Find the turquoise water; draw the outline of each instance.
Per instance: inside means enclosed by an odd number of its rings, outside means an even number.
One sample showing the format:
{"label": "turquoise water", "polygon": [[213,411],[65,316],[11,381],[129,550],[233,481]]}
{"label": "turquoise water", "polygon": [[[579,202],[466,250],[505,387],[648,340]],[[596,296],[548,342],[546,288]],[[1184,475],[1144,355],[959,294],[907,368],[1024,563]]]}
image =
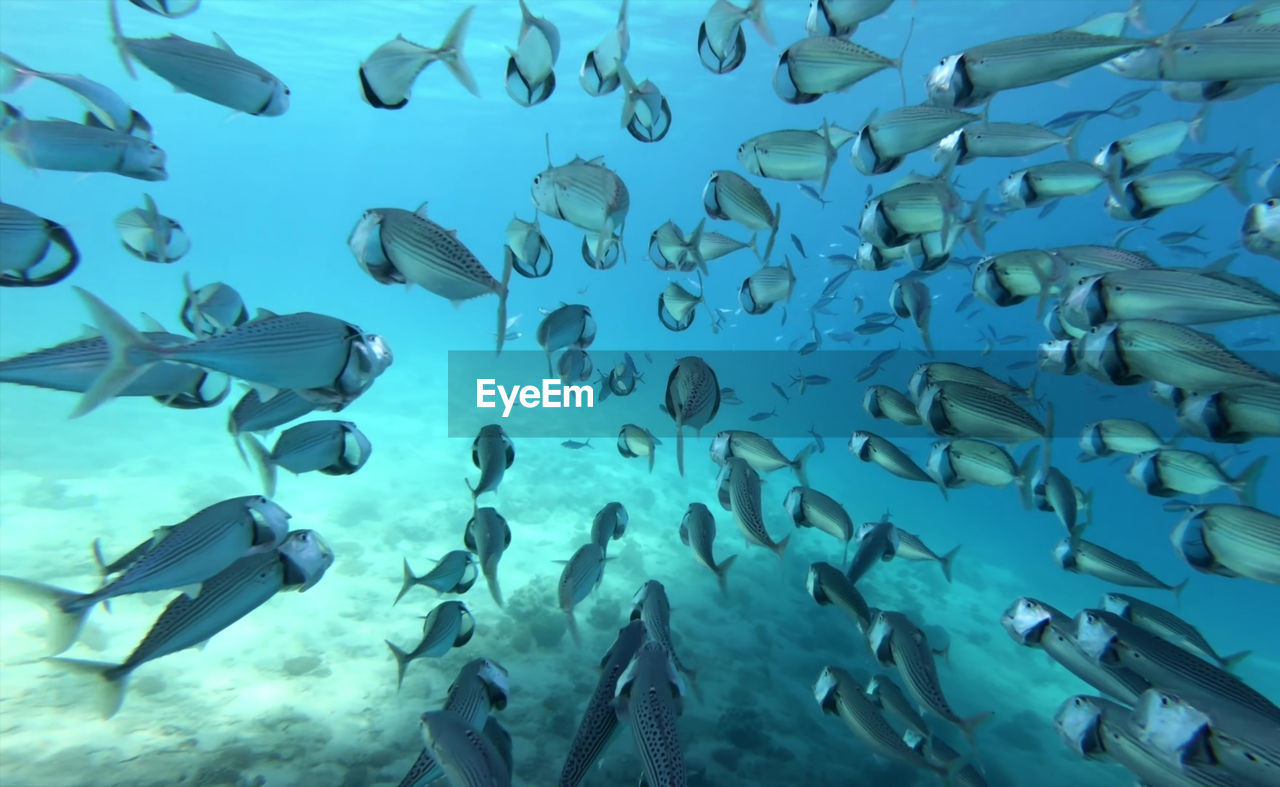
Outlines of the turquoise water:
{"label": "turquoise water", "polygon": [[[645,261],[649,233],[669,218],[690,230],[702,216],[701,192],[711,169],[738,170],[736,146],[762,132],[835,122],[849,129],[901,102],[892,69],[804,107],[781,103],[770,86],[778,51],[803,36],[805,3],[770,4],[773,48],[746,27],[747,58],[737,71],[718,77],[698,65],[694,41],[708,3],[632,1],[628,68],[662,87],[675,118],[668,138],[645,146],[619,128],[620,95],[591,98],[575,82],[582,56],[615,25],[614,4],[543,0],[532,9],[560,27],[559,85],[549,102],[524,110],[503,94],[502,73],[520,23],[515,2],[479,2],[464,49],[483,98],[472,98],[439,63],[422,73],[404,110],[378,112],[361,101],[356,66],[395,33],[429,46],[439,42],[461,6],[443,2],[203,2],[195,15],[173,21],[122,6],[125,33],[211,41],[212,31],[290,85],[293,103],[283,117],[250,117],[184,94],[143,68],[132,81],[116,59],[105,2],[0,0],[0,50],[36,69],[84,74],[113,88],[148,118],[169,158],[167,182],[27,169],[11,156],[0,156],[2,198],[67,226],[85,258],[69,281],[48,288],[0,291],[0,356],[9,357],[77,337],[88,317],[71,284],[91,291],[132,319],[145,311],[174,331],[184,276],[234,285],[251,308],[332,314],[387,338],[396,362],[341,418],[355,420],[375,445],[370,462],[353,477],[283,476],[275,499],[332,545],[338,561],[315,590],[278,597],[210,642],[143,667],[119,715],[100,721],[80,677],[39,662],[42,618],[17,599],[0,598],[0,783],[15,785],[144,784],[395,784],[421,748],[418,715],[437,706],[462,663],[486,655],[510,670],[511,705],[497,716],[513,736],[516,784],[554,784],[600,662],[644,580],[662,580],[672,600],[675,646],[700,677],[679,724],[693,784],[926,784],[934,778],[876,758],[814,703],[810,686],[827,663],[867,672],[874,668],[846,617],[807,598],[802,580],[811,561],[838,562],[844,549],[819,532],[793,529],[780,504],[793,482],[785,470],[765,477],[764,520],[776,538],[795,533],[782,561],[741,541],[730,515],[716,505],[709,436],[778,406],[778,447],[790,457],[807,443],[807,425],[821,419],[827,450],[810,460],[809,482],[840,500],[858,523],[888,511],[940,553],[963,543],[950,585],[934,566],[897,561],[876,567],[862,588],[874,606],[905,611],[951,635],[941,682],[960,715],[996,711],[976,740],[989,784],[1126,784],[1123,768],[1084,761],[1063,747],[1050,722],[1061,700],[1089,687],[1001,631],[999,615],[1018,595],[1036,596],[1072,614],[1111,588],[1096,579],[1059,572],[1048,553],[1063,534],[1053,515],[1023,511],[1012,489],[960,489],[941,495],[856,461],[844,447],[853,428],[881,429],[861,411],[862,385],[818,390],[782,403],[758,371],[768,357],[780,382],[802,364],[783,353],[809,336],[806,308],[838,270],[817,253],[855,253],[857,241],[839,225],[856,225],[868,183],[882,192],[911,170],[936,171],[927,151],[915,154],[896,173],[866,179],[840,154],[821,208],[789,183],[751,178],[784,213],[774,259],[790,254],[799,278],[788,317],[735,315],[715,334],[701,309],[690,331],[670,334],[655,319],[654,300],[670,278]],[[411,644],[433,600],[419,588],[393,608],[402,555],[420,572],[460,541],[472,504],[461,479],[474,479],[469,437],[449,433],[449,352],[492,347],[495,298],[477,298],[456,308],[423,291],[379,286],[355,265],[345,239],[366,208],[429,205],[431,219],[452,229],[496,275],[508,220],[533,217],[528,184],[547,164],[546,139],[553,163],[602,155],[630,188],[626,265],[595,272],[579,261],[580,230],[544,216],[540,222],[557,255],[551,276],[513,280],[508,313],[522,316],[508,350],[542,355],[533,338],[541,309],[586,302],[598,321],[597,365],[624,350],[656,358],[629,405],[662,439],[655,470],[617,455],[609,433],[512,434],[518,454],[492,504],[509,520],[514,538],[499,568],[508,606],[499,610],[480,583],[465,596],[479,627],[472,642],[440,659],[415,662],[397,693],[385,640]],[[82,419],[68,420],[74,395],[8,386],[0,390],[0,573],[81,589],[97,578],[88,544],[100,536],[111,556],[217,500],[260,491],[224,433],[228,407],[179,412],[145,400],[115,400]],[[1168,544],[1177,517],[1123,480],[1124,465],[1075,463],[1075,436],[1083,423],[1125,411],[1172,435],[1177,425],[1141,388],[1118,389],[1042,374],[1037,387],[1060,410],[1053,456],[1077,485],[1094,491],[1091,537],[1172,583],[1194,574],[1176,610],[1223,653],[1252,649],[1237,673],[1266,696],[1280,698],[1280,634],[1268,615],[1280,602],[1275,586],[1192,573]],[[923,2],[903,65],[909,101],[923,101],[922,77],[942,56],[1003,36],[1064,28],[1117,7],[1099,2]],[[1199,265],[1237,249],[1242,207],[1221,189],[1193,204],[1164,212],[1126,242],[1166,265]],[[686,434],[684,478],[676,472],[670,420],[657,411],[672,354],[744,353],[716,369],[745,403],[723,409],[698,440]],[[1032,359],[1043,334],[1031,306],[956,312],[972,275],[952,265],[929,279],[937,351],[973,353],[982,325],[1031,338],[997,350],[1001,364]],[[625,502],[632,520],[597,591],[577,610],[584,645],[569,640],[554,595],[560,565],[586,537],[593,513],[610,499]],[[1024,210],[989,230],[987,252],[1111,241],[1118,229],[1096,194],[1066,200],[1046,219]],[[995,97],[992,119],[1040,123],[1072,109],[1101,109],[1139,84],[1097,69]],[[1276,157],[1276,88],[1211,109],[1206,140],[1183,151],[1254,149],[1255,162]],[[193,250],[175,265],[145,264],[121,250],[113,221],[148,193],[189,232]],[[95,613],[73,657],[117,661],[126,656],[170,597],[152,593]],[[739,553],[726,601],[676,536],[691,501],[708,503],[718,520],[717,558]],[[1156,91],[1133,120],[1095,119],[1078,142],[1082,155],[1137,129],[1194,113]],[[820,330],[852,330],[854,295],[881,312],[897,272],[853,272]],[[853,343],[850,368],[901,342],[900,358],[873,381],[904,387],[921,341],[910,326]],[[745,251],[712,263],[706,296],[711,307],[736,310],[738,285],[758,264]],[[33,118],[81,116],[79,102],[57,86],[37,82],[5,98]],[[856,41],[888,56],[901,50],[913,5],[901,2],[858,29]],[[640,765],[625,729],[586,783],[633,783]],[[1024,162],[988,160],[958,169],[968,200]],[[1205,259],[1175,257],[1156,237],[1203,225]],[[1274,260],[1242,252],[1231,271],[1280,287]],[[1230,323],[1214,331],[1226,343],[1275,333],[1272,320]],[[1182,3],[1149,2],[1151,30],[1165,31],[1184,10]],[[1258,508],[1280,509],[1273,466],[1264,474]],[[1228,13],[1232,3],[1200,2],[1191,25]],[[1266,439],[1244,445],[1234,469],[1275,449]],[[899,443],[920,460],[934,438],[922,433]],[[1187,439],[1184,446],[1227,458],[1235,449]],[[589,437],[594,448],[569,452],[560,441]],[[745,230],[715,221],[715,230],[744,239]],[[1138,590],[1134,594],[1164,604],[1169,594]]]}

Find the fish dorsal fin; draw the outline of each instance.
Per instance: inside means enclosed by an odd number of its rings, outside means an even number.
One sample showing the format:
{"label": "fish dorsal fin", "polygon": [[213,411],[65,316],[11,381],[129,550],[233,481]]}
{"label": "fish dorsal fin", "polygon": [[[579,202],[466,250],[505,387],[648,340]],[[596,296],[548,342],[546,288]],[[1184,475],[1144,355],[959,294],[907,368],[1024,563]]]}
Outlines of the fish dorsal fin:
{"label": "fish dorsal fin", "polygon": [[150,546],[153,549],[166,539],[172,532],[174,528],[171,526],[164,526],[154,530],[152,540]]}
{"label": "fish dorsal fin", "polygon": [[154,225],[159,215],[157,206],[153,198],[149,194],[145,193],[143,194],[144,202],[144,207],[152,224]]}
{"label": "fish dorsal fin", "polygon": [[108,128],[99,117],[90,111],[85,112],[84,125],[91,127],[102,128]]}
{"label": "fish dorsal fin", "polygon": [[603,154],[598,156],[594,157],[586,162],[588,165],[604,166],[604,158]]}
{"label": "fish dorsal fin", "polygon": [[179,591],[187,596],[192,600],[194,600],[198,598],[202,590],[202,582],[189,585],[178,588]]}
{"label": "fish dorsal fin", "polygon": [[424,202],[415,210],[414,215],[424,220],[428,220],[428,202]]}
{"label": "fish dorsal fin", "polygon": [[255,319],[259,320],[278,317],[278,314],[270,310],[263,307],[259,307],[256,312]]}
{"label": "fish dorsal fin", "polygon": [[101,331],[96,327],[85,322],[81,327],[82,329],[80,334],[76,339],[84,340],[97,338],[102,336]]}
{"label": "fish dorsal fin", "polygon": [[147,314],[143,312],[141,320],[144,332],[153,332],[168,333],[163,326],[159,321]]}
{"label": "fish dorsal fin", "polygon": [[218,48],[231,54],[235,54],[231,46],[217,33],[213,31],[212,35]]}

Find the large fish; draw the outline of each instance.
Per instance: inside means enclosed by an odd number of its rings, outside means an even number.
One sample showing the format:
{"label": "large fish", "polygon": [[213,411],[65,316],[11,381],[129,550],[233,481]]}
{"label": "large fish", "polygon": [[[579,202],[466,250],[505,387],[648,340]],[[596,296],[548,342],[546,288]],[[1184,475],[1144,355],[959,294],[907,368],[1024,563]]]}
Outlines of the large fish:
{"label": "large fish", "polygon": [[691,681],[696,681],[697,672],[685,666],[676,654],[671,638],[670,627],[670,603],[663,584],[655,580],[647,580],[633,597],[633,609],[630,616],[631,621],[639,620],[643,622],[648,639],[660,645],[669,655],[676,669]]}
{"label": "large fish", "polygon": [[1241,231],[1241,240],[1245,247],[1255,253],[1280,259],[1280,198],[1274,197],[1263,202],[1253,204],[1248,207]]}
{"label": "large fish", "polygon": [[[491,711],[500,711],[506,708],[509,698],[509,683],[507,671],[500,665],[488,659],[480,658],[463,665],[454,681],[448,688],[442,710],[460,716],[472,729],[484,732],[489,738],[490,723],[495,721],[490,715]],[[401,781],[398,787],[415,787],[420,784],[432,784],[435,780],[445,777],[445,773],[429,749],[424,748]]]}
{"label": "large fish", "polygon": [[935,161],[943,162],[949,167],[967,164],[979,158],[994,157],[1025,157],[1051,148],[1057,145],[1063,145],[1070,159],[1075,157],[1075,142],[1083,124],[1078,124],[1065,135],[1060,135],[1037,124],[980,121],[966,124],[941,140],[933,156]]}
{"label": "large fish", "polygon": [[1176,31],[1161,40],[1157,46],[1146,46],[1117,56],[1106,65],[1108,71],[1129,79],[1180,82],[1229,82],[1235,80],[1280,80],[1280,24],[1239,23]]}
{"label": "large fish", "polygon": [[581,637],[573,613],[574,607],[583,601],[602,581],[606,558],[604,549],[594,542],[582,545],[565,564],[558,583],[558,601],[560,608],[566,615],[568,628],[576,644],[581,645]]}
{"label": "large fish", "polygon": [[513,444],[500,425],[490,424],[482,427],[473,443],[471,453],[472,462],[482,472],[479,479],[474,486],[467,480],[468,487],[474,499],[484,492],[496,491],[506,470],[511,466],[515,457]]}
{"label": "large fish", "polygon": [[1216,391],[1255,385],[1280,386],[1280,377],[1254,366],[1225,348],[1212,336],[1183,326],[1161,320],[1143,319],[1103,324],[1092,329],[1085,342],[1082,363],[1090,372],[1100,371],[1102,379],[1123,384],[1149,380],[1192,391]]}
{"label": "large fish", "polygon": [[[842,38],[825,36],[804,38],[786,48],[781,54],[773,75],[773,87],[778,96],[789,104],[806,104],[817,100],[827,93],[844,91],[861,81],[887,68],[902,71],[903,56],[914,26],[914,18],[902,51],[897,58],[889,58],[860,45]],[[903,84],[903,103],[905,104],[905,84]]]}
{"label": "large fish", "polygon": [[[349,237],[348,245],[360,266],[382,283],[397,282],[420,286],[456,305],[466,300],[492,293],[498,296],[497,352],[501,352],[507,329],[507,296],[513,260],[506,258],[501,281],[494,278],[471,251],[457,237],[457,233],[427,218],[427,203],[423,203],[415,212],[394,208],[367,209]],[[382,278],[376,271],[384,271],[387,264],[392,270],[391,278]]]}
{"label": "large fish", "polygon": [[511,768],[489,736],[476,729],[462,715],[446,710],[425,712],[421,717],[421,727],[425,749],[438,764],[450,784],[459,787],[510,787],[512,783]]}
{"label": "large fish", "polygon": [[1136,455],[1166,447],[1166,442],[1147,424],[1130,419],[1111,418],[1086,424],[1081,435],[1080,442],[1081,453],[1077,460],[1082,462],[1118,454],[1129,454]]}
{"label": "large fish", "polygon": [[629,720],[642,768],[642,774],[647,784],[686,787],[687,778],[683,752],[677,729],[676,720],[682,712],[683,683],[677,673],[671,654],[660,642],[651,640],[641,645],[617,681],[615,707],[618,718]]}
{"label": "large fish", "polygon": [[1255,280],[1215,271],[1207,272],[1179,269],[1149,269],[1113,272],[1080,280],[1067,295],[1061,307],[1060,318],[1084,330],[1104,323],[1130,319],[1156,319],[1187,325],[1280,315],[1280,296]]}
{"label": "large fish", "polygon": [[951,440],[934,443],[925,466],[929,473],[949,488],[959,487],[969,483],[995,487],[1005,487],[1015,483],[1023,499],[1024,507],[1029,507],[1029,501],[1026,497],[1025,486],[1031,480],[1039,446],[1035,446],[1026,454],[1021,462],[1016,462],[1005,448],[994,443],[970,438],[957,438]]}
{"label": "large fish", "polygon": [[946,500],[947,487],[919,467],[902,449],[880,436],[865,430],[856,430],[852,433],[848,446],[851,453],[861,461],[874,463],[896,476],[909,480],[936,484]]}
{"label": "large fish", "polygon": [[1239,443],[1263,436],[1280,436],[1280,388],[1265,386],[1239,388],[1208,394],[1197,394],[1185,398],[1177,405],[1179,425],[1190,434],[1217,442]]}
{"label": "large fish", "polygon": [[1171,533],[1171,540],[1175,548],[1191,567],[1201,572],[1230,577],[1245,577],[1280,586],[1280,517],[1248,506],[1225,504],[1190,506],[1188,514]]}
{"label": "large fish", "polygon": [[290,106],[290,90],[282,81],[260,66],[236,54],[220,36],[213,33],[217,46],[208,46],[172,34],[161,38],[127,38],[121,28],[116,0],[111,0],[110,13],[114,44],[125,67],[131,75],[136,78],[133,61],[137,60],[180,92],[185,92],[237,111],[253,115],[276,116],[284,114]]}
{"label": "large fish", "polygon": [[1064,197],[1085,195],[1110,182],[1108,174],[1091,163],[1078,161],[1060,161],[1037,165],[1014,171],[1002,181],[999,190],[1006,204],[1014,210],[1040,206]]}
{"label": "large fish", "polygon": [[320,580],[334,560],[334,554],[315,531],[299,530],[290,533],[275,550],[243,557],[203,583],[201,592],[195,597],[182,594],[168,604],[139,644],[124,662],[117,664],[53,658],[50,662],[77,671],[92,674],[100,679],[98,701],[104,717],[112,717],[123,703],[129,679],[134,671],[143,664],[181,650],[200,645],[284,590],[298,589],[302,593]]}
{"label": "large fish", "polygon": [[828,495],[806,486],[796,486],[790,490],[784,500],[783,505],[797,527],[813,527],[843,542],[846,550],[853,535],[853,523],[847,511],[835,500]]}
{"label": "large fish", "polygon": [[981,120],[979,116],[946,107],[925,104],[894,109],[882,115],[875,109],[854,137],[851,158],[855,168],[864,175],[882,174],[897,168],[908,154],[929,147],[969,124]]}
{"label": "large fish", "polygon": [[604,259],[612,238],[616,236],[625,261],[626,249],[622,239],[630,203],[629,191],[619,175],[605,166],[603,156],[588,161],[576,156],[569,164],[557,166],[551,164],[548,149],[548,168],[533,178],[531,190],[532,202],[541,213],[564,220],[581,229],[597,235],[593,252],[596,259]]}
{"label": "large fish", "polygon": [[1175,585],[1170,585],[1160,580],[1140,566],[1136,561],[1126,558],[1099,545],[1082,539],[1077,533],[1066,537],[1056,545],[1052,555],[1062,569],[1069,572],[1094,576],[1108,583],[1129,587],[1140,587],[1169,590],[1179,597],[1188,580]]}
{"label": "large fish", "polygon": [[1144,744],[1167,757],[1169,762],[1192,772],[1202,767],[1224,772],[1246,784],[1274,784],[1280,765],[1280,746],[1271,730],[1260,724],[1244,728],[1237,724],[1215,722],[1204,712],[1171,692],[1154,688],[1145,692],[1130,715],[1129,727]]}
{"label": "large fish", "polygon": [[462,51],[469,21],[475,6],[468,6],[461,13],[438,48],[425,47],[407,40],[401,35],[377,48],[358,68],[363,99],[375,108],[401,109],[408,103],[413,84],[422,71],[433,62],[443,62],[462,86],[474,95],[479,96],[478,87],[463,57]]}
{"label": "large fish", "polygon": [[763,265],[768,263],[776,238],[781,219],[781,207],[780,202],[771,209],[759,189],[738,174],[725,170],[717,170],[712,173],[703,191],[703,207],[709,217],[718,220],[732,220],[753,231],[770,230],[770,237],[761,260]]}
{"label": "large fish", "polygon": [[811,0],[805,24],[806,33],[813,36],[829,36],[846,37],[855,33],[860,23],[884,13],[894,0]]}
{"label": "large fish", "polygon": [[677,460],[679,472],[683,477],[683,428],[691,425],[699,436],[701,428],[714,419],[720,405],[720,387],[714,370],[702,359],[696,356],[686,356],[679,359],[668,378],[664,401],[666,411],[675,422],[677,433]]}
{"label": "large fish", "polygon": [[905,426],[917,426],[922,423],[914,402],[903,393],[887,385],[871,385],[865,393],[862,404],[867,414],[876,419],[887,419]]}
{"label": "large fish", "polygon": [[97,125],[119,132],[150,139],[152,130],[147,120],[129,106],[127,102],[108,87],[81,75],[63,74],[43,72],[30,68],[0,52],[0,66],[14,74],[15,83],[7,90],[17,90],[31,80],[40,79],[59,85],[77,95],[86,105],[85,125]]}
{"label": "large fish", "polygon": [[851,584],[856,584],[878,562],[889,561],[895,556],[900,544],[900,534],[890,520],[890,516],[887,512],[878,522],[868,522],[859,527],[857,533],[858,547],[845,575]]}
{"label": "large fish", "polygon": [[1243,504],[1252,505],[1256,497],[1258,484],[1263,470],[1269,457],[1263,455],[1248,465],[1235,478],[1229,475],[1215,458],[1198,452],[1171,448],[1163,448],[1136,455],[1126,475],[1132,484],[1146,493],[1159,497],[1174,497],[1180,494],[1203,496],[1222,489],[1231,489]]}
{"label": "large fish", "polygon": [[819,183],[818,194],[824,194],[840,146],[851,137],[852,133],[830,125],[825,120],[822,128],[815,130],[782,130],[765,133],[749,139],[738,147],[737,155],[739,163],[750,173],[767,178],[786,181],[815,181]]}
{"label": "large fish", "polygon": [[1101,608],[1125,619],[1153,634],[1177,645],[1208,661],[1214,662],[1224,669],[1230,669],[1252,652],[1246,651],[1226,656],[1219,655],[1199,630],[1185,620],[1157,605],[1122,593],[1110,592],[1102,595]]}
{"label": "large fish", "polygon": [[58,283],[69,276],[79,264],[80,253],[66,228],[57,223],[14,205],[0,202],[0,287],[43,287]]}
{"label": "large fish", "polygon": [[517,273],[528,278],[540,278],[550,273],[554,259],[554,251],[540,228],[536,213],[533,222],[527,222],[517,217],[513,217],[506,230],[506,242],[504,249],[505,264],[510,264]]}
{"label": "large fish", "polygon": [[423,633],[421,641],[410,651],[405,651],[389,641],[385,641],[397,662],[398,675],[397,688],[401,688],[407,666],[414,660],[425,657],[438,658],[455,648],[460,648],[470,641],[475,631],[474,616],[462,601],[450,600],[437,605],[423,619]]}
{"label": "large fish", "polygon": [[466,526],[464,534],[464,546],[479,559],[481,570],[485,577],[492,596],[499,607],[503,607],[503,598],[497,575],[499,561],[504,551],[511,545],[511,530],[505,518],[492,507],[477,507]]}
{"label": "large fish", "polygon": [[1014,443],[1046,438],[1052,431],[1052,410],[1045,425],[1014,401],[1003,394],[977,386],[959,382],[940,382],[924,388],[918,403],[918,409],[924,424],[937,435],[948,437],[970,437]]}
{"label": "large fish", "polygon": [[644,624],[638,620],[634,620],[620,630],[614,642],[601,661],[601,673],[595,689],[585,709],[561,771],[558,787],[576,787],[584,780],[592,766],[599,758],[617,730],[620,718],[613,704],[619,679],[645,640],[646,632]]}
{"label": "large fish", "polygon": [[1249,197],[1246,177],[1252,151],[1246,150],[1229,170],[1217,176],[1200,169],[1182,168],[1141,175],[1125,183],[1108,197],[1105,208],[1112,217],[1124,221],[1138,220],[1152,217],[1168,208],[1194,202],[1220,186],[1226,186],[1241,204],[1248,205]]}
{"label": "large fish", "polygon": [[727,597],[727,573],[737,557],[736,553],[717,564],[713,554],[713,545],[716,533],[715,518],[705,504],[695,502],[690,504],[679,525],[679,535],[682,543],[689,547],[698,561],[713,572],[716,576],[722,595]]}
{"label": "large fish", "polygon": [[608,94],[620,86],[618,67],[624,63],[629,51],[630,40],[627,22],[628,0],[622,0],[615,29],[606,35],[596,47],[587,53],[579,73],[580,84],[589,95],[598,96]]}
{"label": "large fish", "polygon": [[64,120],[30,120],[9,103],[3,103],[0,107],[4,112],[0,120],[0,146],[28,168],[78,172],[109,172],[144,181],[162,181],[167,179],[166,152],[147,139],[99,126],[85,125]]}
{"label": "large fish", "polygon": [[740,530],[748,542],[770,549],[781,559],[790,537],[790,535],[777,542],[773,541],[764,524],[761,503],[761,479],[745,460],[738,457],[730,457],[725,461],[717,485],[727,484],[729,507]]}
{"label": "large fish", "polygon": [[283,467],[295,474],[314,471],[333,476],[353,474],[363,467],[371,454],[371,443],[352,421],[321,420],[307,422],[290,428],[281,433],[270,452],[251,434],[243,435],[251,454],[258,466],[261,483],[266,494],[273,497],[277,484],[277,467]]}
{"label": "large fish", "polygon": [[1175,154],[1189,136],[1196,142],[1202,141],[1204,124],[1208,104],[1191,121],[1177,120],[1155,125],[1121,138],[1103,147],[1093,160],[1094,164],[1116,178],[1130,178],[1145,171],[1152,161]]}

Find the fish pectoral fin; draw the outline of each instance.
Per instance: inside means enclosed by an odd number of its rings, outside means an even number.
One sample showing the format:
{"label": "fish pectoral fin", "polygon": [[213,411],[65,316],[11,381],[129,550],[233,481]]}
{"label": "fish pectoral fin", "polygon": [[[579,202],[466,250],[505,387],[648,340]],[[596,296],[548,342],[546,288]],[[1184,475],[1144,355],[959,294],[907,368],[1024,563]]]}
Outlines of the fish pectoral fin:
{"label": "fish pectoral fin", "polygon": [[197,583],[178,588],[179,591],[193,600],[197,599],[202,591],[203,583]]}
{"label": "fish pectoral fin", "polygon": [[211,32],[217,46],[228,53],[235,54],[231,46],[216,32]]}

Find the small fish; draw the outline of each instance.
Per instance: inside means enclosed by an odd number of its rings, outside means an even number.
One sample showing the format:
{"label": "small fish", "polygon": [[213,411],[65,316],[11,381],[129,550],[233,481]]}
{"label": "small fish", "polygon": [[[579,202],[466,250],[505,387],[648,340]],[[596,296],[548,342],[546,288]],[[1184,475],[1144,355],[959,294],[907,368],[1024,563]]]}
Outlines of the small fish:
{"label": "small fish", "polygon": [[797,486],[790,490],[784,500],[783,505],[797,527],[813,527],[830,535],[840,541],[844,542],[846,550],[853,535],[853,524],[846,510],[834,499],[823,493],[805,486]]}
{"label": "small fish", "polygon": [[821,435],[815,431],[815,430],[812,426],[808,433],[815,439],[813,444],[818,453],[825,453],[825,443]]}
{"label": "small fish", "polygon": [[1014,443],[1045,438],[1052,430],[1007,396],[991,389],[960,382],[941,382],[927,386],[920,395],[917,406],[922,421],[934,434],[950,437],[970,437]]}
{"label": "small fish", "polygon": [[1108,457],[1118,453],[1136,455],[1165,448],[1167,444],[1151,427],[1144,423],[1130,419],[1105,419],[1085,425],[1079,442],[1081,453],[1076,460],[1083,462],[1098,458]]}
{"label": "small fish", "polygon": [[594,542],[582,545],[566,563],[558,582],[558,600],[561,611],[565,613],[569,630],[576,644],[581,645],[581,638],[573,613],[574,607],[583,601],[602,581],[606,558],[604,549]]}
{"label": "small fish", "polygon": [[[540,278],[550,274],[554,260],[554,252],[541,229],[536,213],[533,222],[527,222],[516,216],[511,219],[506,230],[506,243],[504,247],[505,264],[510,265],[516,272],[527,278]],[[508,332],[514,327],[509,319],[507,327]]]}
{"label": "small fish", "polygon": [[497,575],[498,564],[502,555],[511,544],[511,530],[505,518],[492,507],[476,507],[471,518],[465,526],[463,542],[466,549],[476,555],[494,601],[499,607],[503,607],[503,598]]}
{"label": "small fish", "polygon": [[439,46],[435,48],[425,47],[412,42],[399,35],[394,39],[379,46],[360,66],[358,71],[363,99],[374,108],[397,110],[407,105],[414,82],[426,67],[437,61],[444,63],[461,85],[474,95],[479,96],[478,86],[464,59],[462,50],[474,5],[463,10]]}
{"label": "small fish", "polygon": [[474,487],[468,479],[466,483],[474,499],[484,492],[496,491],[506,471],[514,463],[515,453],[512,442],[500,425],[489,424],[482,427],[473,442],[471,450],[472,463],[482,472]]}
{"label": "small fish", "polygon": [[474,557],[470,552],[462,550],[452,550],[440,559],[429,571],[420,576],[414,574],[405,557],[403,561],[403,582],[402,587],[393,604],[394,605],[413,587],[419,585],[426,586],[440,593],[464,594],[475,584],[478,574]]}
{"label": "small fish", "polygon": [[856,537],[858,546],[854,556],[845,572],[846,577],[850,583],[856,585],[876,563],[890,560],[896,555],[900,542],[900,535],[890,520],[890,515],[887,511],[880,521],[865,523],[857,529]]}
{"label": "small fish", "polygon": [[767,412],[758,412],[750,416],[748,420],[752,422],[759,422],[767,420],[770,418],[777,417],[776,408]]}
{"label": "small fish", "polygon": [[778,203],[771,209],[760,190],[740,175],[727,170],[715,170],[711,175],[703,190],[703,206],[707,216],[715,220],[731,220],[753,231],[770,231],[764,254],[760,258],[763,264],[767,264],[771,256],[781,219],[781,207]]}
{"label": "small fish", "polygon": [[790,237],[793,244],[803,258],[807,259],[807,254],[804,249],[803,245],[799,238],[793,233],[792,233]]}
{"label": "small fish", "polygon": [[617,448],[620,454],[625,458],[648,457],[649,471],[651,474],[654,464],[656,447],[659,443],[649,430],[634,424],[625,424],[620,430],[617,442]]}
{"label": "small fish", "polygon": [[351,475],[361,469],[367,461],[372,451],[371,443],[352,421],[319,420],[303,423],[286,430],[279,435],[273,448],[269,451],[251,434],[245,433],[243,437],[258,468],[262,485],[268,496],[274,496],[277,482],[277,467],[283,467],[295,474],[317,471],[326,475]]}
{"label": "small fish", "polygon": [[1171,246],[1184,243],[1193,239],[1208,240],[1201,234],[1206,225],[1202,225],[1193,231],[1178,231],[1172,232],[1159,236],[1158,240],[1163,244]]}
{"label": "small fish", "polygon": [[849,449],[859,460],[876,464],[894,475],[905,479],[937,484],[945,500],[948,496],[946,487],[923,470],[900,448],[874,433],[862,430],[854,430],[849,442]]}
{"label": "small fish", "polygon": [[1064,571],[1094,576],[1110,584],[1128,587],[1140,587],[1169,590],[1179,597],[1188,580],[1175,585],[1170,585],[1160,580],[1141,567],[1137,562],[1119,555],[1099,545],[1082,539],[1076,534],[1066,536],[1053,550],[1053,558]]}
{"label": "small fish", "polygon": [[566,440],[561,443],[561,446],[573,450],[591,447],[590,442],[590,437],[587,441]]}
{"label": "small fish", "polygon": [[733,555],[718,563],[714,559],[713,550],[716,528],[714,516],[703,503],[690,503],[679,527],[679,533],[682,544],[689,546],[698,562],[711,570],[716,576],[722,595],[727,597],[727,574],[738,555]]}
{"label": "small fish", "polygon": [[600,547],[602,552],[606,552],[610,541],[620,539],[625,533],[629,520],[628,512],[623,504],[615,501],[606,504],[594,516],[591,528],[591,541]]}
{"label": "small fish", "polygon": [[1182,494],[1203,496],[1224,488],[1231,489],[1244,505],[1252,505],[1256,498],[1258,484],[1269,457],[1260,457],[1247,466],[1235,477],[1229,476],[1218,461],[1212,457],[1198,452],[1171,448],[1159,448],[1136,455],[1125,477],[1134,485],[1152,496],[1173,497]]}
{"label": "small fish", "polygon": [[637,85],[623,64],[619,61],[616,65],[617,73],[621,79],[624,91],[624,106],[622,116],[622,124],[631,136],[639,141],[648,143],[661,141],[669,132],[672,121],[672,113],[667,99],[656,85],[647,79]]}
{"label": "small fish", "polygon": [[804,195],[817,202],[825,209],[825,204],[830,204],[833,200],[824,199],[820,193],[813,187],[808,184],[802,183],[797,185],[798,188]]}
{"label": "small fish", "polygon": [[717,433],[713,440],[710,453],[713,462],[723,466],[729,457],[735,456],[745,460],[756,472],[767,473],[786,467],[791,468],[802,486],[808,486],[805,469],[807,461],[813,450],[813,445],[807,446],[792,459],[788,459],[776,446],[772,440],[754,432],[739,430],[728,430]]}

